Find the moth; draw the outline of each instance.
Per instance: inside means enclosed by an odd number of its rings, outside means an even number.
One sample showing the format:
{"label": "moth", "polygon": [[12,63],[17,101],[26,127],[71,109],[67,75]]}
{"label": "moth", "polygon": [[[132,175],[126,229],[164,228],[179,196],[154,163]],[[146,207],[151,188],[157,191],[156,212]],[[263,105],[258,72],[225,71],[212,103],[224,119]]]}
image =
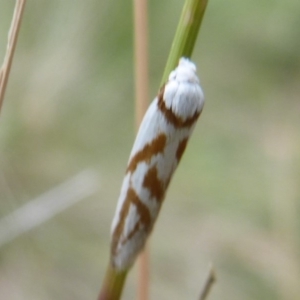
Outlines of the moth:
{"label": "moth", "polygon": [[142,249],[152,229],[159,212],[172,176],[183,154],[196,122],[202,111],[204,103],[204,95],[197,76],[195,63],[186,58],[181,58],[176,69],[170,73],[167,83],[161,88],[157,96],[149,107],[141,123],[131,152],[111,228],[111,264],[118,271],[128,270],[131,266]]}

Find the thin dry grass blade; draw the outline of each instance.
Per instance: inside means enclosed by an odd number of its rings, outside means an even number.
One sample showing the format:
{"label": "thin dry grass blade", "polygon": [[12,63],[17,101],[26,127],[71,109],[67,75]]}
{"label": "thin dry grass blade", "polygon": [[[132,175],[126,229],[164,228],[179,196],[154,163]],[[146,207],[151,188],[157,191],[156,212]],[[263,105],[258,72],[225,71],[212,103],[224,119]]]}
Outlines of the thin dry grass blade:
{"label": "thin dry grass blade", "polygon": [[149,293],[150,281],[149,276],[150,278],[149,271],[149,250],[147,246],[147,244],[144,250],[144,251],[140,254],[138,262],[138,280],[137,299],[140,300],[148,300],[149,298]]}
{"label": "thin dry grass blade", "polygon": [[147,109],[149,104],[148,99],[148,27],[147,4],[147,0],[134,0],[134,25],[135,35],[134,46],[135,52],[134,56],[135,62],[135,83],[136,105],[136,129],[138,129],[140,124]]}
{"label": "thin dry grass blade", "polygon": [[[147,0],[134,0],[134,19],[135,41],[135,78],[136,108],[136,129],[137,131],[148,106],[148,31]],[[149,300],[149,252],[146,246],[138,260],[138,281],[137,300]]]}
{"label": "thin dry grass blade", "polygon": [[7,49],[3,64],[0,71],[0,113],[2,107],[3,101],[8,80],[12,63],[15,50],[17,42],[18,34],[21,26],[21,22],[26,2],[26,0],[18,0],[16,3],[13,17],[11,25],[8,36],[8,40]]}
{"label": "thin dry grass blade", "polygon": [[20,236],[37,227],[56,216],[58,214],[80,201],[94,194],[99,189],[98,176],[93,170],[86,169],[68,180],[37,197],[31,200],[10,214],[0,220],[0,248]]}
{"label": "thin dry grass blade", "polygon": [[215,271],[214,270],[212,266],[211,266],[208,274],[204,285],[202,290],[201,293],[199,300],[203,300],[207,299],[207,297],[211,289],[213,284],[215,283],[216,279]]}

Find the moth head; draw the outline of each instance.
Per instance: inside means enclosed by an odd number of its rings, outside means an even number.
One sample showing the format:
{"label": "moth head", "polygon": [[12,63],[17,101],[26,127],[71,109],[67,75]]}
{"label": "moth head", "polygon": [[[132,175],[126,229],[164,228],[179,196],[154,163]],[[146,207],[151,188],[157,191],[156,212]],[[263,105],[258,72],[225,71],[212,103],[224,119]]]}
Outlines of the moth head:
{"label": "moth head", "polygon": [[182,120],[186,120],[193,117],[195,114],[199,114],[203,107],[204,101],[204,97],[202,89],[199,83],[199,80],[196,74],[196,68],[195,64],[186,58],[181,58],[177,67],[174,71],[172,71],[169,77],[169,80],[164,87],[164,90],[162,99],[166,108],[170,110],[178,117]]}
{"label": "moth head", "polygon": [[174,80],[181,82],[198,83],[199,83],[199,80],[196,73],[196,68],[195,64],[192,61],[187,58],[182,57],[179,61],[179,63],[176,69],[170,73],[169,77],[169,81]]}

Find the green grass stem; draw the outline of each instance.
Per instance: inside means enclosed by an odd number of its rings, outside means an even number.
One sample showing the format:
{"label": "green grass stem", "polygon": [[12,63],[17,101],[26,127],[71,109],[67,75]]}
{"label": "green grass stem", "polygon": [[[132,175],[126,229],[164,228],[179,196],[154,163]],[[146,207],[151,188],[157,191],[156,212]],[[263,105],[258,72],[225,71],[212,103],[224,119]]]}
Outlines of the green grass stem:
{"label": "green grass stem", "polygon": [[175,69],[178,64],[178,62],[181,57],[185,57],[190,58],[192,54],[199,30],[204,14],[207,3],[208,0],[186,0],[184,5],[180,19],[172,45],[162,79],[161,86],[166,82],[171,71]]}
{"label": "green grass stem", "polygon": [[128,271],[118,272],[109,264],[100,293],[98,299],[99,300],[116,300],[120,299],[125,281]]}

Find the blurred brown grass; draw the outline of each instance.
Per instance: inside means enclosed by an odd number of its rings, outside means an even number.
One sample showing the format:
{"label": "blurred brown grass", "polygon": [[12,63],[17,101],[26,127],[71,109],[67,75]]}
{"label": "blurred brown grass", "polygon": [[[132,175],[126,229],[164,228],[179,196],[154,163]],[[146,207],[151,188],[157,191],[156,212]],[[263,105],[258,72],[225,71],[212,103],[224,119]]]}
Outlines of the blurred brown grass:
{"label": "blurred brown grass", "polygon": [[[299,181],[300,177],[299,134],[300,59],[299,54],[300,3],[295,0],[280,2],[259,1],[245,2],[231,0],[230,2],[210,1],[193,57],[206,95],[205,109],[171,186],[151,241],[151,299],[196,299],[210,260],[214,263],[218,273],[218,282],[208,299],[276,299],[299,300]],[[102,176],[101,189],[98,194],[81,202],[44,224],[0,249],[0,283],[1,297],[9,300],[22,299],[92,299],[96,297],[108,256],[109,229],[134,134],[132,12],[131,1],[41,1],[27,2],[14,63],[1,116],[0,135],[0,216],[2,217],[87,167],[92,167]],[[150,4],[150,99],[156,93],[182,4],[181,1],[166,2],[153,0]],[[14,3],[7,1],[0,4],[0,58],[4,55],[9,25]],[[135,270],[129,278],[124,299],[132,299],[135,292]]]}

